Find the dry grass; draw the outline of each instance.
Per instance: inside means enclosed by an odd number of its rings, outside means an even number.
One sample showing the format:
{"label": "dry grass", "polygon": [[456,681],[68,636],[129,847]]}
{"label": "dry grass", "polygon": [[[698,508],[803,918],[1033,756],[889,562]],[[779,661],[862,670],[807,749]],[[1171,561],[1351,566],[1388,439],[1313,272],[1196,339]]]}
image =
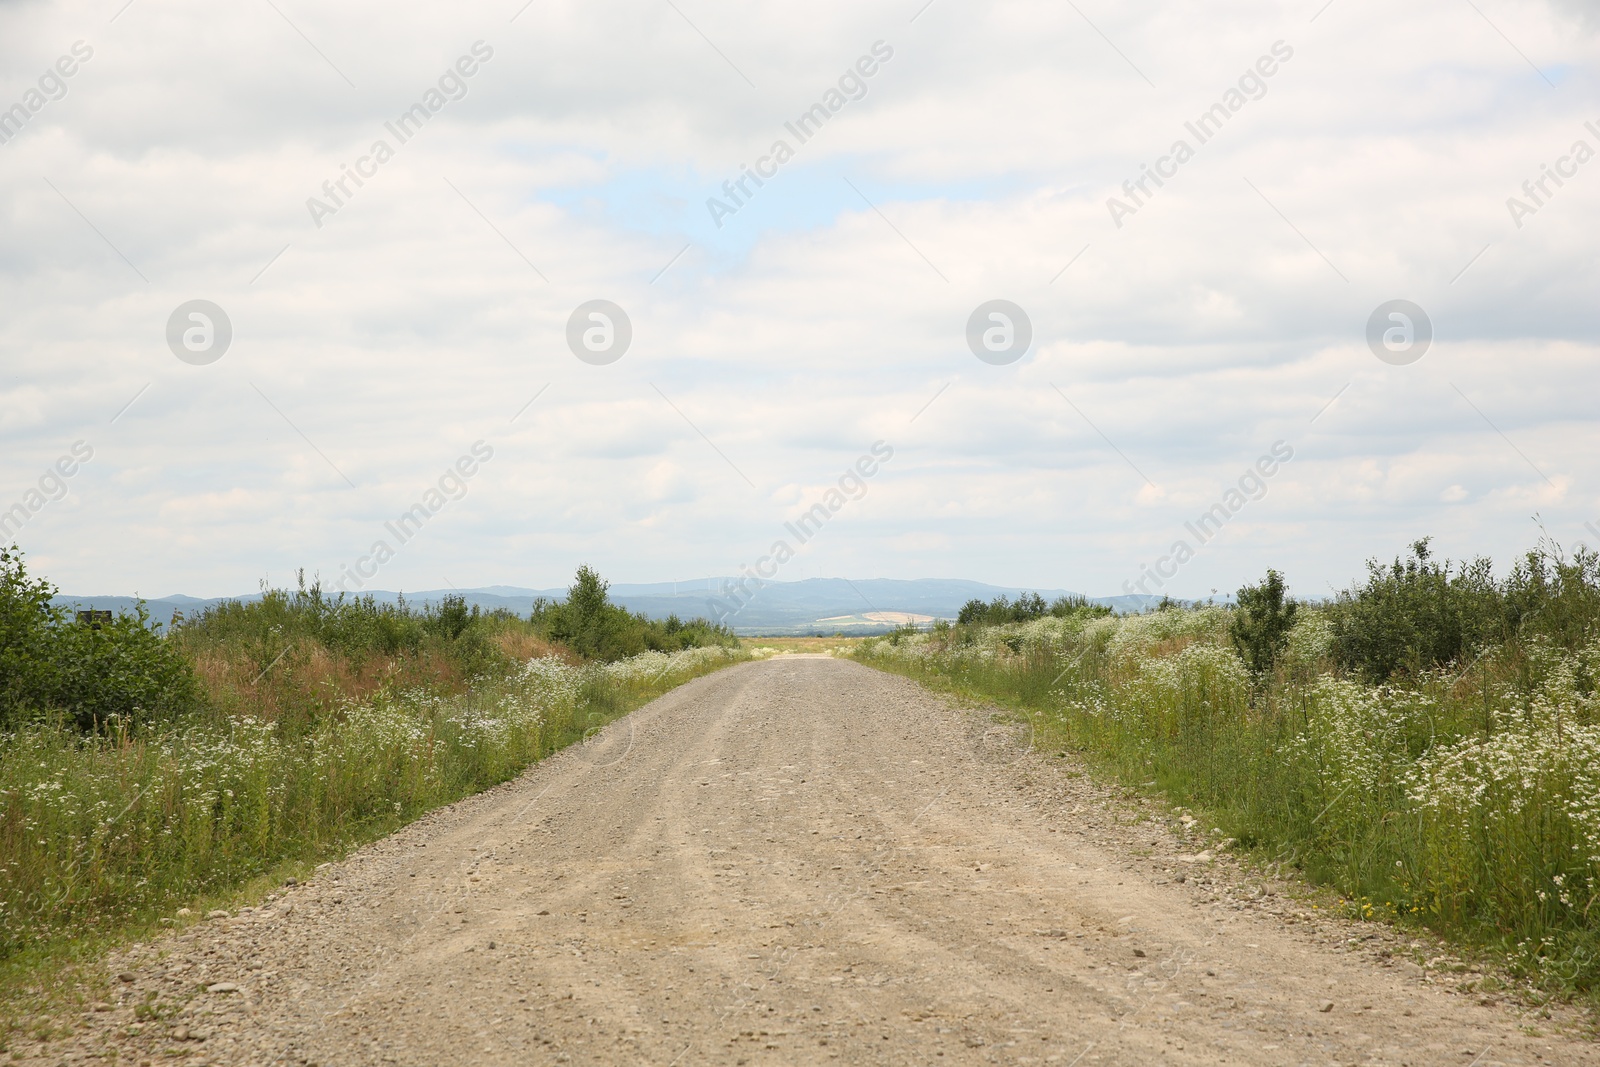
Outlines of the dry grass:
{"label": "dry grass", "polygon": [[[392,658],[376,651],[338,656],[316,642],[301,641],[287,647],[264,665],[256,658],[240,658],[237,649],[201,649],[194,657],[195,672],[211,707],[227,715],[248,715],[275,723],[291,719],[314,720],[343,704],[368,700],[386,688],[417,686],[444,693],[460,693],[466,682],[458,663],[446,656],[424,654]],[[536,654],[517,657],[521,662]]]}
{"label": "dry grass", "polygon": [[741,647],[751,651],[760,648],[776,649],[779,653],[824,653],[836,648],[847,648],[854,649],[863,639],[859,638],[826,636],[822,637],[745,637],[740,639]]}
{"label": "dry grass", "polygon": [[564,647],[552,644],[528,632],[521,630],[502,630],[492,637],[492,643],[506,656],[519,663],[538,658],[556,657],[574,666],[580,662],[579,658]]}

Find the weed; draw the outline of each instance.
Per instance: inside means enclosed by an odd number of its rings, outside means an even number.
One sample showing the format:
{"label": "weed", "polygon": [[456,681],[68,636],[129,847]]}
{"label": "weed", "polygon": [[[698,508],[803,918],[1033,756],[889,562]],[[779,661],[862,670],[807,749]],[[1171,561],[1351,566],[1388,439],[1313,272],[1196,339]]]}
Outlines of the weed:
{"label": "weed", "polygon": [[1175,803],[1206,811],[1227,834],[1341,893],[1351,916],[1425,925],[1466,945],[1498,953],[1526,980],[1553,993],[1600,995],[1600,722],[1600,566],[1588,552],[1569,560],[1546,544],[1497,581],[1485,565],[1436,562],[1419,541],[1409,562],[1371,567],[1367,580],[1326,606],[1301,604],[1291,616],[1281,578],[1244,591],[1238,611],[1210,605],[1115,618],[1049,617],[994,625],[978,622],[890,641],[868,639],[854,653],[865,662],[1022,711],[1035,723],[1040,747],[1073,750],[1130,784],[1158,789]]}
{"label": "weed", "polygon": [[[315,583],[209,609],[165,639],[131,618],[106,635],[68,622],[48,608],[48,586],[28,579],[18,558],[0,553],[0,635],[16,644],[0,650],[0,693],[42,701],[52,691],[30,679],[60,677],[36,666],[81,653],[86,641],[107,644],[98,665],[133,664],[120,674],[107,668],[94,691],[125,702],[148,684],[167,685],[158,671],[139,669],[136,653],[182,669],[174,705],[160,715],[116,714],[83,728],[81,717],[51,706],[6,719],[22,702],[0,703],[0,757],[0,1000],[16,1000],[20,984],[89,955],[129,933],[167,922],[178,905],[223,896],[269,874],[338,855],[440,806],[517,776],[531,764],[690,678],[749,657],[709,624],[659,623],[673,651],[646,651],[615,661],[588,660],[551,642],[547,627],[500,613],[484,614],[453,598],[426,609],[325,596]],[[594,608],[602,620],[616,617],[600,582]]]}

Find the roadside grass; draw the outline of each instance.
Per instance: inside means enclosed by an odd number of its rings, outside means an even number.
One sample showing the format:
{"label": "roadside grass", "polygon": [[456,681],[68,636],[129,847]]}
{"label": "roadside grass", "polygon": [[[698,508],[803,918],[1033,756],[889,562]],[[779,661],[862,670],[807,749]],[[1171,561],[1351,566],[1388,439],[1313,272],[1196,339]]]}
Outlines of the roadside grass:
{"label": "roadside grass", "polygon": [[422,606],[329,596],[315,583],[210,608],[164,635],[142,614],[86,626],[50,604],[53,586],[28,574],[19,553],[0,549],[0,1049],[23,1026],[36,1030],[105,981],[91,965],[108,947],[176,925],[180,906],[196,912],[264,894],[290,876],[387,834],[429,811],[515,777],[540,760],[690,679],[751,657],[727,630],[701,620],[648,620],[609,603],[605,582],[585,566],[563,603],[540,602],[531,618],[471,608],[458,596]]}
{"label": "roadside grass", "polygon": [[1375,684],[1343,670],[1334,653],[1335,610],[1303,605],[1270,672],[1252,673],[1234,647],[1236,612],[1215,606],[1115,618],[1043,618],[1024,623],[948,627],[863,641],[855,658],[939,689],[1009,709],[1031,722],[1039,748],[1073,751],[1098,772],[1202,816],[1264,862],[1293,870],[1341,895],[1350,915],[1430,930],[1471,954],[1495,959],[1530,995],[1600,1002],[1600,741],[1600,647],[1589,628],[1567,647],[1527,630],[1481,647],[1469,661],[1428,667]]}
{"label": "roadside grass", "polygon": [[751,657],[742,651],[717,647],[641,655],[613,663],[572,664],[555,657],[535,658],[509,674],[447,696],[421,688],[383,688],[359,700],[348,700],[309,732],[289,736],[263,720],[230,714],[137,734],[82,735],[65,723],[32,725],[9,737],[0,764],[0,869],[5,873],[0,933],[0,1053],[25,1019],[64,1018],[106,981],[90,965],[112,945],[155,935],[173,924],[180,905],[198,913],[255,899],[313,866],[392,832],[427,812],[516,777],[529,766],[691,679]]}

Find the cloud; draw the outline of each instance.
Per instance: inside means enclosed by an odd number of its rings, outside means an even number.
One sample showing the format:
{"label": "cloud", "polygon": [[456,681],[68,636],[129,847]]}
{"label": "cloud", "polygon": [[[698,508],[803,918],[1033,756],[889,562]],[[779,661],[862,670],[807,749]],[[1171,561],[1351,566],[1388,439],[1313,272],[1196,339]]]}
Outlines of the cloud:
{"label": "cloud", "polygon": [[[897,453],[868,498],[811,544],[789,574],[944,575],[1115,593],[1262,450],[1283,439],[1297,456],[1269,493],[1183,572],[1184,595],[1232,587],[1274,565],[1308,589],[1346,580],[1364,558],[1431,532],[1505,557],[1533,540],[1530,509],[1569,540],[1600,515],[1592,404],[1597,350],[1592,249],[1600,160],[1577,169],[1518,228],[1505,203],[1592,133],[1596,43],[1591,5],[1464,5],[1430,0],[1374,16],[1340,0],[1311,21],[1302,4],[1260,2],[1202,16],[1180,4],[1133,10],[1028,3],[984,6],[755,5],[742,9],[601,2],[452,8],[210,6],[137,2],[118,15],[90,7],[0,4],[0,107],[9,107],[80,40],[94,53],[0,150],[0,273],[10,295],[0,321],[0,488],[14,497],[73,440],[92,441],[97,458],[19,540],[70,591],[240,592],[301,565],[333,575],[474,440],[498,450],[470,491],[383,570],[396,585],[562,584],[581,559],[624,581],[728,573],[767,544],[789,506],[881,438]],[[999,296],[1027,309],[1036,340],[1023,360],[999,368],[974,360],[963,333],[973,307]],[[1421,362],[1394,368],[1367,350],[1365,325],[1375,306],[1399,297],[1425,307],[1436,338]],[[627,309],[632,347],[609,367],[578,362],[564,341],[572,309],[601,297]],[[223,306],[234,330],[228,352],[206,367],[179,362],[164,339],[172,310],[195,298]],[[785,128],[881,41],[894,55],[804,144]],[[1203,144],[1186,129],[1279,42],[1294,55]],[[783,138],[795,155],[718,229],[705,204]],[[1185,138],[1194,156],[1117,227],[1107,205]],[[433,89],[442,105],[403,142],[388,126]],[[463,56],[476,70],[439,90]],[[363,165],[381,140],[393,158]]]}

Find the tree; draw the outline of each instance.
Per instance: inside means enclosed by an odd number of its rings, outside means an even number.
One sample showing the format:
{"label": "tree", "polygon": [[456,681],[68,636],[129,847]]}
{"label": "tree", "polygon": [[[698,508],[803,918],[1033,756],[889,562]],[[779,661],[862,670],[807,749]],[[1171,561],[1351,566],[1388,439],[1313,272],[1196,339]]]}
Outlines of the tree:
{"label": "tree", "polygon": [[142,602],[136,616],[125,615],[94,627],[77,624],[65,609],[50,604],[56,588],[48,581],[29,577],[20,551],[0,549],[0,730],[52,710],[66,711],[81,729],[89,730],[115,717],[134,725],[154,719],[167,719],[194,706],[199,700],[198,686],[188,661],[151,629]]}
{"label": "tree", "polygon": [[663,621],[650,618],[609,602],[609,586],[590,566],[580,566],[563,602],[551,603],[543,598],[536,598],[530,620],[546,639],[562,644],[582,658],[615,661],[650,650],[668,652],[715,645],[731,646],[737,642],[730,629],[702,618],[684,620],[673,614]]}
{"label": "tree", "polygon": [[424,629],[450,640],[457,640],[480,616],[480,608],[474,604],[469,611],[463,595],[450,593],[444,597],[436,607],[430,607],[425,618]]}
{"label": "tree", "polygon": [[660,628],[610,602],[608,596],[609,584],[587,565],[580,565],[564,602],[544,609],[550,638],[563,644],[584,658],[612,661],[642,652],[651,646],[649,630]]}
{"label": "tree", "polygon": [[609,584],[587,565],[582,565],[577,570],[574,583],[570,586],[564,608],[566,639],[571,647],[585,657],[603,656],[607,649],[610,627],[608,592]]}
{"label": "tree", "polygon": [[0,726],[7,726],[18,710],[25,707],[36,707],[47,701],[59,686],[55,659],[50,653],[50,633],[63,625],[62,612],[50,605],[56,589],[46,580],[29,578],[20,550],[0,548]]}
{"label": "tree", "polygon": [[965,603],[959,611],[957,621],[961,625],[970,625],[979,624],[984,621],[988,608],[987,604],[980,599],[974,598]]}
{"label": "tree", "polygon": [[1285,580],[1277,571],[1269,569],[1261,584],[1241,586],[1237,595],[1237,607],[1230,624],[1230,633],[1234,646],[1245,663],[1253,673],[1263,674],[1271,670],[1278,656],[1286,646],[1299,606],[1287,598]]}

